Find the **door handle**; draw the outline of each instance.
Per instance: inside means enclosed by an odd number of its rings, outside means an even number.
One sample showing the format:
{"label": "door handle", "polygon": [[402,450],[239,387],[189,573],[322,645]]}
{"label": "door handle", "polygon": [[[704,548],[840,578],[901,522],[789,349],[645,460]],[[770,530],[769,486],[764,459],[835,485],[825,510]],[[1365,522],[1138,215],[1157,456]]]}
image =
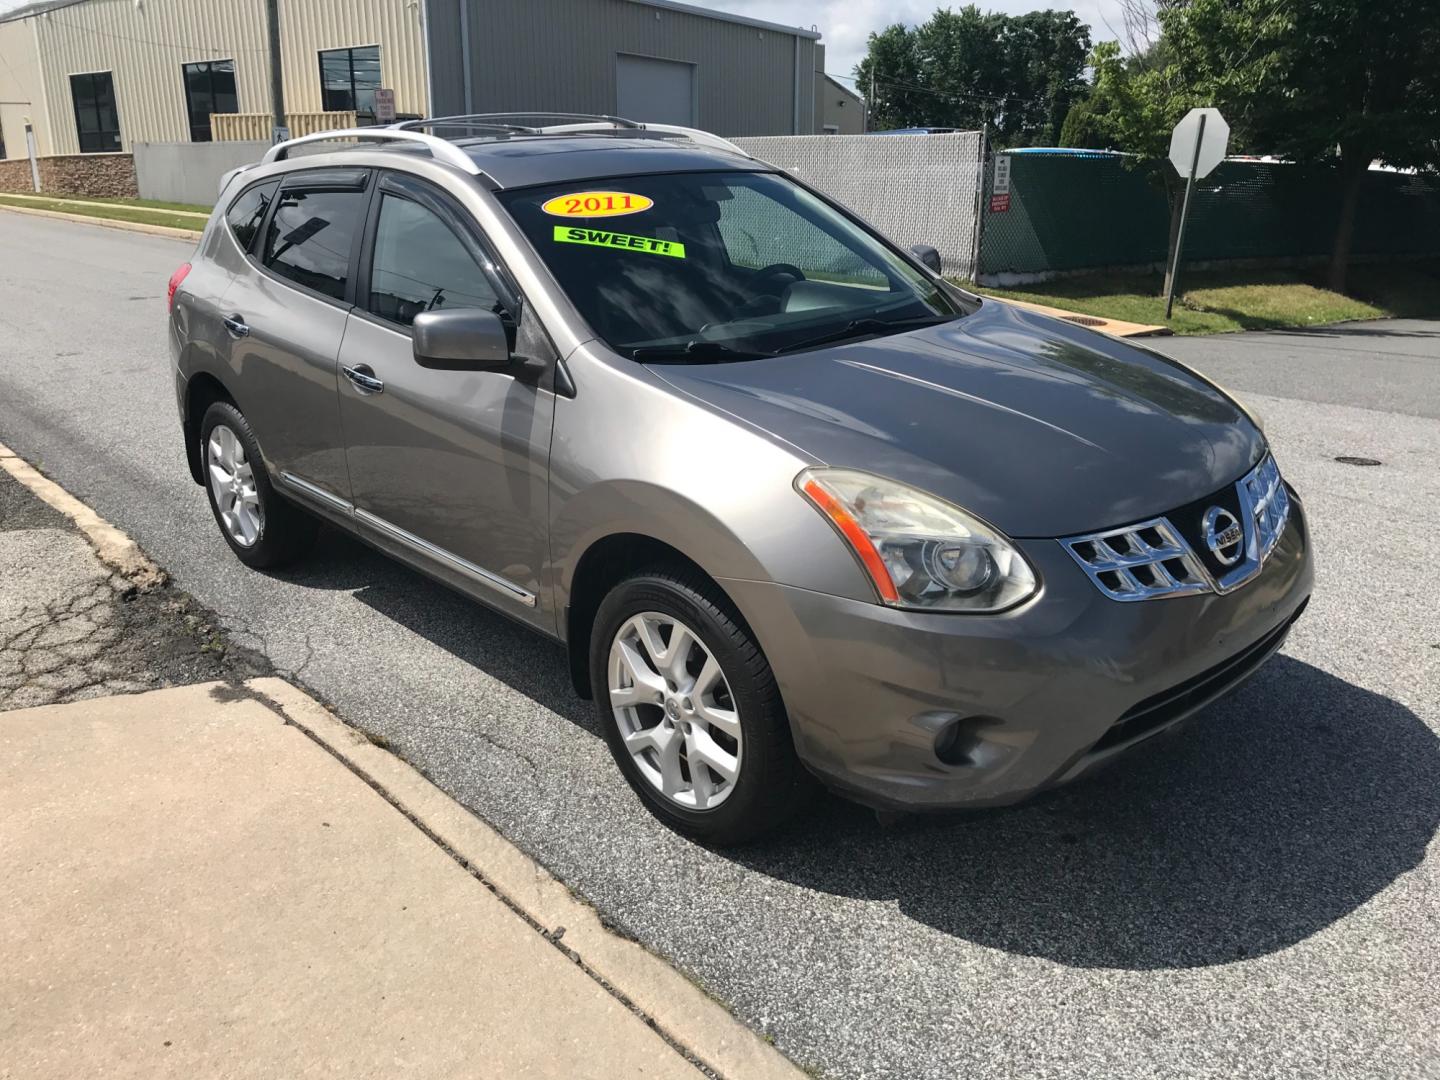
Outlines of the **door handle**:
{"label": "door handle", "polygon": [[372,369],[365,365],[358,365],[354,367],[342,367],[342,372],[355,386],[363,392],[372,393],[381,393],[384,389],[384,382],[375,377]]}
{"label": "door handle", "polygon": [[223,317],[222,321],[228,332],[233,336],[238,338],[248,336],[250,332],[250,329],[241,316],[237,314],[231,316]]}

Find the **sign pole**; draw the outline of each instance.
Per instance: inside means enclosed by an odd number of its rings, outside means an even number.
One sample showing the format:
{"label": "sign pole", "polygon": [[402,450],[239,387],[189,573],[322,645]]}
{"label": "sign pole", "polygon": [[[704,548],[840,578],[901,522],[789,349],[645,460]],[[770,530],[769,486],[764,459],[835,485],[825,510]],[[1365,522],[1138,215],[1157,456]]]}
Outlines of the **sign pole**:
{"label": "sign pole", "polygon": [[1197,172],[1201,150],[1204,138],[1206,115],[1201,113],[1182,206],[1181,216],[1171,268],[1166,296],[1165,319],[1169,322],[1172,313],[1176,281],[1182,254],[1189,209]]}

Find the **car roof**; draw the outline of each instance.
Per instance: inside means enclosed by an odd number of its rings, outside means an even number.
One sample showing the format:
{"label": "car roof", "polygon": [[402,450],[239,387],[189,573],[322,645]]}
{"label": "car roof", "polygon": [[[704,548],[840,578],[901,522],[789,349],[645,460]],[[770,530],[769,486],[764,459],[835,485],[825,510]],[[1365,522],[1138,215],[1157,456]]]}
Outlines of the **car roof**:
{"label": "car roof", "polygon": [[572,135],[521,135],[505,138],[465,139],[456,143],[500,189],[631,175],[704,171],[772,171],[772,167],[760,161],[723,150],[654,137],[621,138],[603,134],[580,134]]}

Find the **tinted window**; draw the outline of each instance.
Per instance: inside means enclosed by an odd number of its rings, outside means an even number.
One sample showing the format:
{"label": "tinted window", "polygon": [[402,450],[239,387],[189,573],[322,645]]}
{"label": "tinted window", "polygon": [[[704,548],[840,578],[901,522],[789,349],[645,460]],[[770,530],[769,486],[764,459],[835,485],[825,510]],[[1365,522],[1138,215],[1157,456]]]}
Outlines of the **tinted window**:
{"label": "tinted window", "polygon": [[374,124],[374,91],[381,87],[380,51],[379,45],[323,51],[319,52],[323,108],[328,111],[356,111],[358,124]]}
{"label": "tinted window", "polygon": [[106,152],[117,152],[121,150],[121,139],[111,73],[101,72],[70,76],[80,149],[81,153]]}
{"label": "tinted window", "polygon": [[233,59],[192,63],[183,65],[190,135],[192,142],[212,141],[211,115],[215,113],[238,113],[234,64]]}
{"label": "tinted window", "polygon": [[371,275],[369,310],[381,317],[408,326],[422,311],[461,308],[495,309],[497,297],[486,276],[457,235],[433,212],[410,200],[386,193],[382,197],[377,224]]}
{"label": "tinted window", "polygon": [[227,211],[227,222],[238,244],[247,252],[252,251],[255,238],[278,185],[278,181],[249,188],[235,199]]}
{"label": "tinted window", "polygon": [[263,262],[273,272],[335,299],[344,299],[352,247],[362,221],[366,197],[362,189],[292,188],[283,189],[266,234]]}

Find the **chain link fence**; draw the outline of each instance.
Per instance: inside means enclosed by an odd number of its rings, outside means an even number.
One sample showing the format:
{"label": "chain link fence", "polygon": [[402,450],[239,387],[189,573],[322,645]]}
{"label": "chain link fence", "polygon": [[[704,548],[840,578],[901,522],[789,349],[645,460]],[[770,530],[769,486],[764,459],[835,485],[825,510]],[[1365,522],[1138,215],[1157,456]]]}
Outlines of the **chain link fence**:
{"label": "chain link fence", "polygon": [[945,274],[968,279],[974,277],[978,247],[977,219],[984,158],[983,134],[979,132],[911,135],[835,135],[754,137],[733,140],[749,153],[784,169],[841,203],[900,246],[928,244],[939,250]]}
{"label": "chain link fence", "polygon": [[[1009,159],[1009,198],[997,192],[992,168],[983,212],[979,281],[995,285],[1018,284],[1076,271],[1114,267],[1163,268],[1168,246],[1169,209],[1163,188],[1150,169],[1129,167],[1123,155],[1091,151],[1024,151],[996,156]],[[1333,168],[1229,160],[1203,181],[1193,197],[1184,255],[1188,262],[1248,259],[1277,261],[1328,256],[1335,233],[1341,201],[1340,179]],[[1355,224],[1355,256],[1423,256],[1440,254],[1440,178],[1374,171],[1366,175]]]}

